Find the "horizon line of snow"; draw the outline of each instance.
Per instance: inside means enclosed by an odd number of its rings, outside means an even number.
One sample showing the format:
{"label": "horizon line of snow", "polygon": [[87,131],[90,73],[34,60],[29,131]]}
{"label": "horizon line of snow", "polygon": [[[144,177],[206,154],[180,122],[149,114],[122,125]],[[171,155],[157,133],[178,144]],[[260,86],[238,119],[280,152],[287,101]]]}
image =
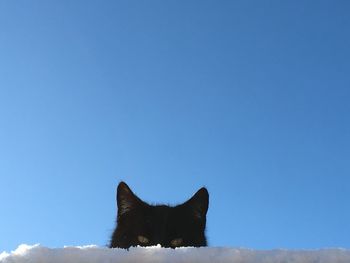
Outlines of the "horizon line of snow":
{"label": "horizon line of snow", "polygon": [[109,262],[129,263],[133,262],[152,263],[164,262],[171,263],[210,263],[215,262],[226,263],[242,263],[246,262],[253,263],[275,263],[279,262],[292,263],[350,263],[350,250],[341,248],[331,248],[308,250],[290,250],[286,249],[258,250],[243,248],[213,247],[199,247],[201,248],[186,247],[174,249],[167,248],[163,248],[159,246],[153,247],[135,247],[128,250],[116,248],[114,249],[92,245],[84,246],[69,246],[61,248],[50,248],[37,244],[32,246],[23,244],[10,253],[4,252],[0,253],[0,263],[26,263],[30,262],[41,263],[98,263]]}

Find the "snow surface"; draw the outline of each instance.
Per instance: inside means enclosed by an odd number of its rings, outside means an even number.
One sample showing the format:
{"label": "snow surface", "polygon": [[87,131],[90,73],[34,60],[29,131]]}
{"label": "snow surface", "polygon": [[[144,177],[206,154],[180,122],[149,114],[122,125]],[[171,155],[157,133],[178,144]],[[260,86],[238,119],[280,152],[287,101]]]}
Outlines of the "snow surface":
{"label": "snow surface", "polygon": [[0,263],[93,263],[135,263],[139,262],[146,263],[156,263],[160,262],[175,263],[204,263],[208,262],[229,263],[291,263],[350,263],[350,250],[340,249],[300,250],[271,250],[267,251],[259,250],[208,247],[196,248],[184,248],[172,249],[157,247],[151,247],[145,248],[141,247],[131,248],[129,250],[103,248],[95,246],[67,247],[61,248],[49,248],[38,245],[31,246],[27,245],[20,245],[16,250],[10,253],[4,252],[0,254]]}

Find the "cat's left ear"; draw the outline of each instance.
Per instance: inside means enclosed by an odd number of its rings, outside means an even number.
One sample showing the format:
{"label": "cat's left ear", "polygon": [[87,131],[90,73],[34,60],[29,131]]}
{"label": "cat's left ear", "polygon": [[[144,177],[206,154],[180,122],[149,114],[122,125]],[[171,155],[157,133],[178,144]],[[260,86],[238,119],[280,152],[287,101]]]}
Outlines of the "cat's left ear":
{"label": "cat's left ear", "polygon": [[205,218],[208,209],[209,203],[209,194],[206,188],[203,187],[195,193],[195,194],[191,199],[186,202],[191,208],[194,213],[195,217],[201,219]]}
{"label": "cat's left ear", "polygon": [[122,182],[120,182],[117,189],[117,196],[116,196],[118,208],[118,215],[120,216],[132,210],[138,206],[142,202],[132,191],[126,183]]}

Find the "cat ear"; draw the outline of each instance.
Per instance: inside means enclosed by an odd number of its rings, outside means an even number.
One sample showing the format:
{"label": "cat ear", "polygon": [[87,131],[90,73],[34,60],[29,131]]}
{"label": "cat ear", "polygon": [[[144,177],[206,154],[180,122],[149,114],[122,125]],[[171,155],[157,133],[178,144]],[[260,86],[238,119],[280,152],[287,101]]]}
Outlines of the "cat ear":
{"label": "cat ear", "polygon": [[191,208],[194,213],[194,216],[197,218],[201,219],[205,218],[208,209],[209,201],[209,194],[206,188],[205,189],[204,187],[199,190],[196,193],[187,203]]}
{"label": "cat ear", "polygon": [[122,182],[120,182],[117,189],[117,196],[116,196],[118,208],[118,214],[119,216],[124,214],[130,211],[135,208],[140,201],[138,197],[134,194],[126,183]]}

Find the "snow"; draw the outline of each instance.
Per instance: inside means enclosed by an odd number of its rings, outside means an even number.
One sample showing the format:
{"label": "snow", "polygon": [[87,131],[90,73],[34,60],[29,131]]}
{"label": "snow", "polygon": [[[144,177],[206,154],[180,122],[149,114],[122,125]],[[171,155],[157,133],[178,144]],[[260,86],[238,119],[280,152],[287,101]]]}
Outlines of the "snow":
{"label": "snow", "polygon": [[93,245],[76,247],[50,248],[38,245],[21,245],[15,250],[10,253],[4,252],[0,254],[0,263],[75,263],[138,263],[136,262],[149,263],[165,262],[170,263],[210,263],[214,262],[223,263],[242,263],[246,262],[253,263],[334,263],[350,263],[350,250],[342,249],[299,250],[259,250],[228,248],[209,247],[195,248],[181,248],[175,249],[161,248],[160,246],[143,248],[143,247],[130,248],[129,250],[98,247]]}

